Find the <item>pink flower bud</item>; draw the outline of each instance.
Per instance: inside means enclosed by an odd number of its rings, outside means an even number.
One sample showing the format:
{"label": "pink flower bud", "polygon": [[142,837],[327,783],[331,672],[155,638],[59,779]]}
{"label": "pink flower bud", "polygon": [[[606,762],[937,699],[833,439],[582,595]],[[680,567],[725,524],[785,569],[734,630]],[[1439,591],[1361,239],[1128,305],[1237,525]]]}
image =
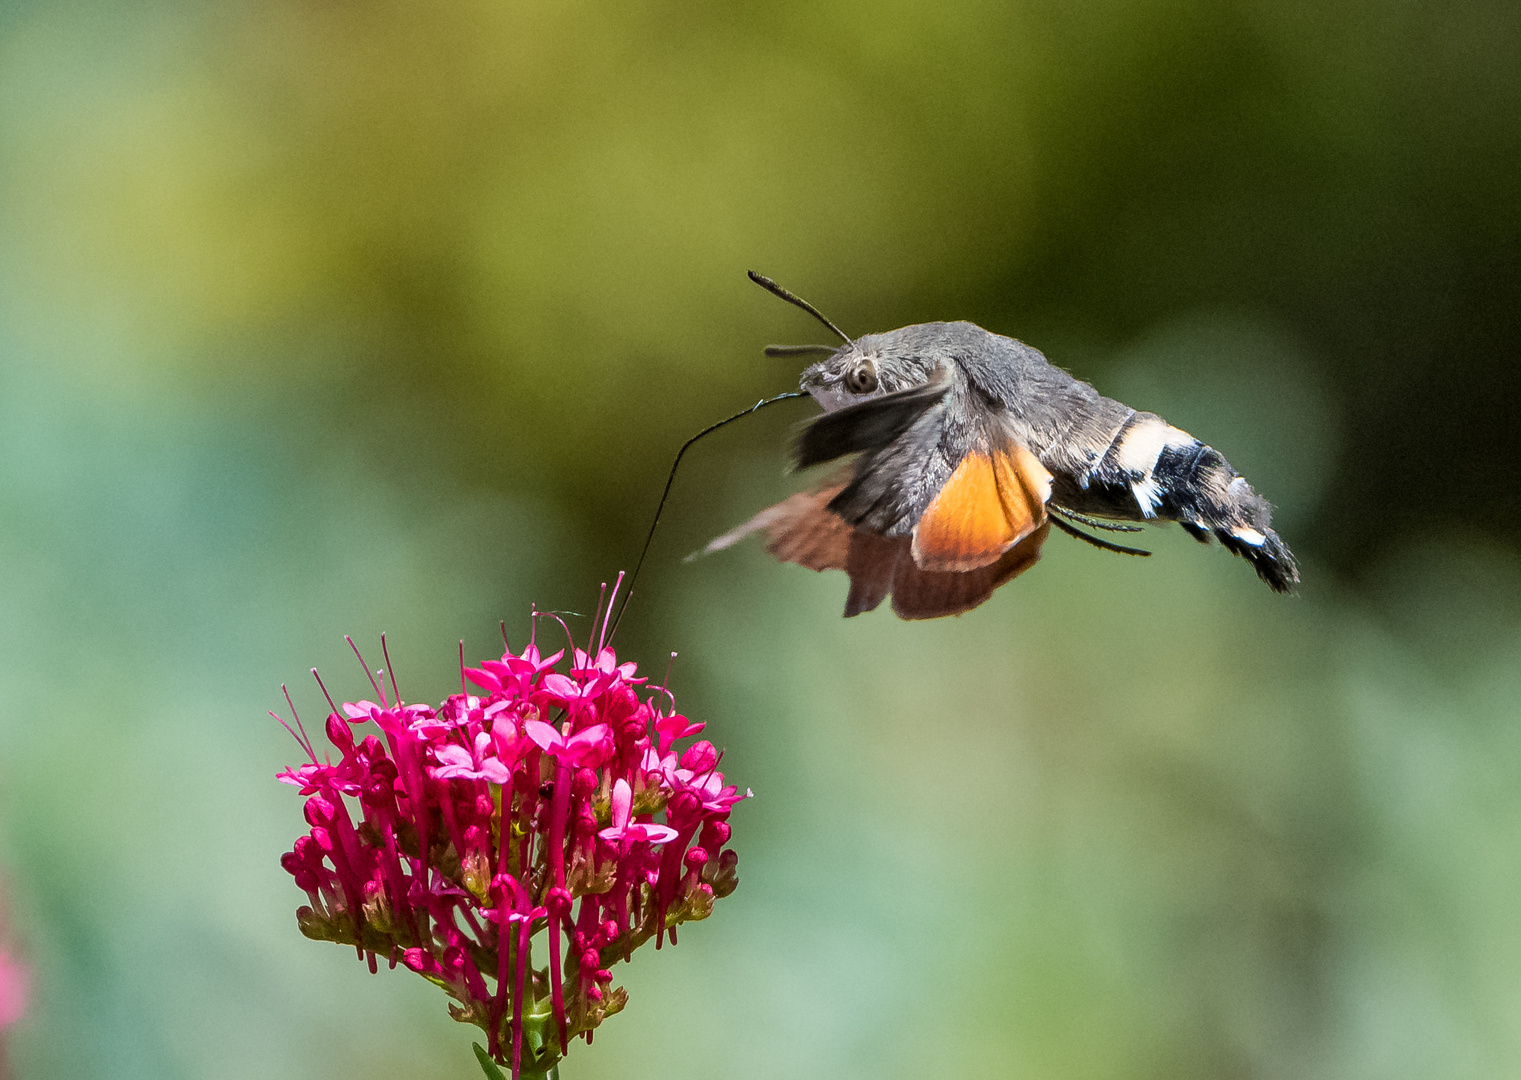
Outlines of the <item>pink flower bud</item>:
{"label": "pink flower bud", "polygon": [[326,722],[326,733],[331,743],[340,750],[346,752],[352,750],[354,743],[354,737],[348,722],[335,713],[330,714]]}
{"label": "pink flower bud", "polygon": [[667,806],[667,817],[674,828],[680,829],[692,823],[692,819],[701,813],[701,802],[698,796],[689,791],[684,790],[678,792],[672,797]]}
{"label": "pink flower bud", "polygon": [[681,767],[695,773],[701,773],[708,772],[716,766],[718,759],[717,751],[711,743],[704,740],[694,744],[683,753],[680,760]]}
{"label": "pink flower bud", "polygon": [[721,848],[729,841],[732,830],[726,821],[709,819],[702,827],[700,842],[701,846],[711,852]]}
{"label": "pink flower bud", "polygon": [[424,950],[420,948],[410,948],[403,951],[403,963],[410,969],[419,973],[428,973],[438,969],[436,961]]}
{"label": "pink flower bud", "polygon": [[305,807],[305,817],[309,824],[318,827],[325,827],[331,824],[335,816],[335,810],[333,804],[319,794],[309,799]]}

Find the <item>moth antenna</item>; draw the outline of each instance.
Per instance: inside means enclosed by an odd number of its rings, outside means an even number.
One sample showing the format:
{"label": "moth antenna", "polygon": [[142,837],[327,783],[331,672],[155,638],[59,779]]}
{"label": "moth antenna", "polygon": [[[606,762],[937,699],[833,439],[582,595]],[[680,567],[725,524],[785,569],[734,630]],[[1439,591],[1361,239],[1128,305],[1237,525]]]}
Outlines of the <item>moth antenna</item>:
{"label": "moth antenna", "polygon": [[1094,528],[1108,531],[1119,532],[1136,533],[1144,531],[1142,526],[1132,524],[1116,522],[1089,516],[1052,504],[1048,504],[1048,510],[1072,521],[1076,521]]}
{"label": "moth antenna", "polygon": [[680,464],[687,450],[704,437],[762,408],[784,400],[807,396],[806,391],[789,391],[758,402],[754,405],[707,427],[686,441],[677,452],[647,535],[634,569],[628,580],[628,586],[607,635],[606,642],[610,646],[634,592],[634,587],[656,531]]}
{"label": "moth antenna", "polygon": [[748,275],[751,280],[776,296],[810,314],[839,337],[848,345],[853,340],[812,305],[775,282],[771,279],[754,271],[747,271]]}
{"label": "moth antenna", "polygon": [[1048,519],[1062,531],[1100,549],[1127,555],[1141,557],[1148,557],[1153,553],[1146,550],[1114,544],[1088,534],[1074,527],[1055,515],[1048,515]]}
{"label": "moth antenna", "polygon": [[834,347],[818,344],[807,345],[772,345],[765,347],[764,354],[769,357],[793,357],[813,355],[832,355],[838,350]]}

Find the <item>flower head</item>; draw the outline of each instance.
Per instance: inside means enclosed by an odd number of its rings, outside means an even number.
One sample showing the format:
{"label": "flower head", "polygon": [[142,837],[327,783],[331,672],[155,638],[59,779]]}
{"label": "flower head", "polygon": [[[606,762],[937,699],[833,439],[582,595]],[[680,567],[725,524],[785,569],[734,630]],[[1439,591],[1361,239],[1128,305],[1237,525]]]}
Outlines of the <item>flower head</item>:
{"label": "flower head", "polygon": [[[310,901],[296,915],[307,937],[352,945],[374,972],[378,958],[405,965],[446,990],[454,1018],[483,1028],[491,1057],[519,1072],[544,1073],[565,1053],[570,1038],[591,1035],[603,1018],[624,1008],[626,992],[612,986],[612,966],[653,937],[658,949],[683,921],[703,919],[738,883],[727,818],[740,796],[717,770],[719,754],[705,741],[678,752],[671,744],[703,728],[676,713],[667,688],[647,689],[633,662],[621,663],[605,640],[586,650],[543,656],[535,644],[461,672],[482,692],[453,694],[437,708],[402,704],[375,682],[378,700],[335,705],[325,727],[339,760],[321,759],[301,729],[309,762],[279,774],[304,795],[308,831],[281,860]],[[366,722],[380,733],[360,736]]]}

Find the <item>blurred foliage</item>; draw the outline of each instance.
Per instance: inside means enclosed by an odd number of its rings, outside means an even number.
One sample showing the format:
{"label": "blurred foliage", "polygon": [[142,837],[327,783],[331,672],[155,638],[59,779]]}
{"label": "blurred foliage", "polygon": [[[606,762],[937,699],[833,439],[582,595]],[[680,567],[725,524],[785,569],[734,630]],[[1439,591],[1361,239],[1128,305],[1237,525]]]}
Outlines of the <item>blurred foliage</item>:
{"label": "blurred foliage", "polygon": [[1521,574],[1513,539],[1521,295],[1521,9],[1510,3],[901,2],[734,5],[344,2],[67,4],[34,0],[0,8],[0,613],[0,855],[41,982],[35,1015],[10,1046],[21,1076],[469,1076],[469,1043],[429,986],[300,939],[278,855],[299,830],[298,801],[271,778],[297,751],[265,713],[283,679],[318,714],[301,673],[316,663],[350,696],[361,679],[339,636],[388,637],[408,696],[435,699],[453,684],[455,639],[487,656],[503,617],[517,640],[530,604],[586,611],[598,582],[633,559],[675,446],[697,428],[795,381],[761,345],[816,339],[813,324],[744,281],[753,266],[809,297],[852,333],[962,317],[1030,341],[1067,369],[1210,440],[1267,493],[1307,571],[1303,598],[1273,598],[1238,561],[1165,534],[1144,564],[1053,540],[1041,567],[962,620],[838,619],[844,581],[773,564],[752,548],[685,565],[677,557],[796,485],[779,473],[789,405],[730,429],[691,455],[619,645],[657,674],[677,649],[674,687],[759,797],[735,815],[742,883],[727,911],[626,972],[631,1007],[570,1058],[565,1075],[1480,1078],[1521,1070],[1519,889]]}

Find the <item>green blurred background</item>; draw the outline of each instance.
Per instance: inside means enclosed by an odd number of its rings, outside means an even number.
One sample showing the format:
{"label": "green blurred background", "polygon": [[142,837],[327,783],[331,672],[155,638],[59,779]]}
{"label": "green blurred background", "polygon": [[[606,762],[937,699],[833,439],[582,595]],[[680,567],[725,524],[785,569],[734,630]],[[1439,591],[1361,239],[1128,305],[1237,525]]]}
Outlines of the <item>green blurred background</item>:
{"label": "green blurred background", "polygon": [[1069,370],[1215,444],[1267,494],[1306,571],[1301,597],[1273,597],[1237,559],[1158,533],[1151,561],[1123,560],[1053,536],[1041,567],[964,618],[902,625],[885,612],[843,622],[844,578],[771,563],[756,544],[689,565],[679,557],[792,488],[780,448],[809,404],[782,405],[706,442],[681,477],[619,644],[657,674],[675,649],[677,699],[728,750],[725,769],[758,796],[735,813],[742,886],[680,944],[619,969],[632,1003],[566,1062],[565,1077],[1473,1078],[1521,1076],[1521,580],[1516,402],[1521,399],[1521,11],[1512,0],[1131,0],[737,5],[483,2],[11,3],[0,6],[0,863],[38,997],[8,1049],[20,1077],[467,1077],[476,1069],[439,993],[405,971],[371,977],[348,951],[302,940],[280,854],[303,827],[297,795],[273,780],[299,750],[267,716],[283,681],[318,716],[313,664],[348,698],[364,691],[341,634],[373,648],[383,630],[409,697],[434,701],[454,686],[455,642],[490,656],[500,618],[521,638],[529,605],[589,611],[599,582],[632,563],[674,449],[700,426],[795,383],[797,363],[763,358],[764,343],[818,340],[820,329],[744,280],[753,266],[811,298],[852,334],[958,317],[1028,340]]}

